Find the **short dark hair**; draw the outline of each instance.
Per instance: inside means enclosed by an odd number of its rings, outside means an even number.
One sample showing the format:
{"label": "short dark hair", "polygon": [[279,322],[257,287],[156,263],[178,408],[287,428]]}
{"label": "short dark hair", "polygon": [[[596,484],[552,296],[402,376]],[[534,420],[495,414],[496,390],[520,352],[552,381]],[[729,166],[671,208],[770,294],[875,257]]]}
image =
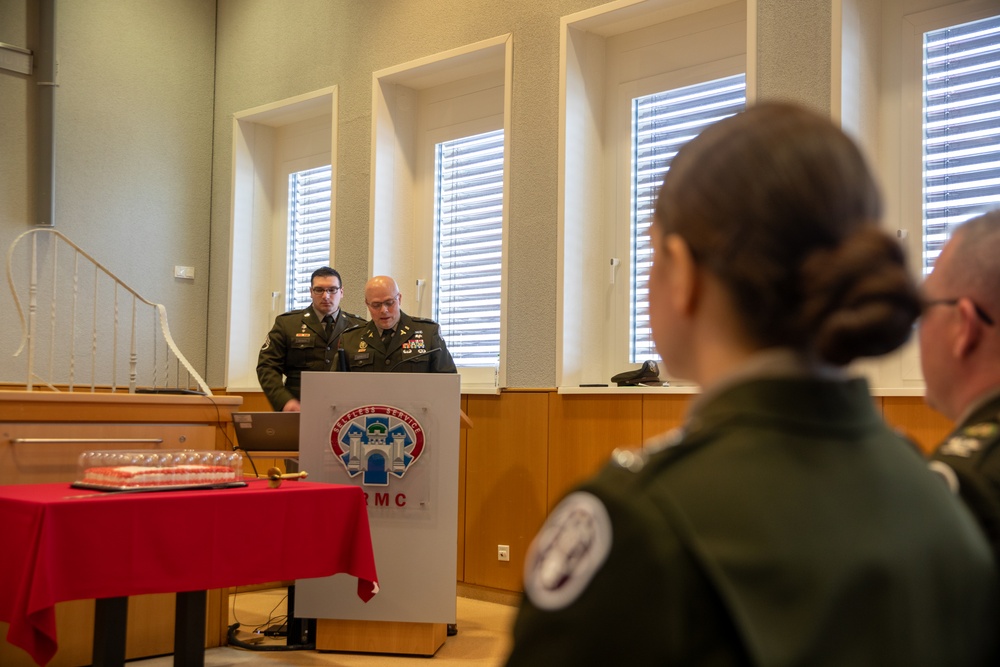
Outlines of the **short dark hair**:
{"label": "short dark hair", "polygon": [[335,276],[337,279],[340,287],[343,287],[343,281],[339,272],[332,268],[327,266],[316,269],[311,275],[310,286],[314,285],[315,278],[320,277]]}
{"label": "short dark hair", "polygon": [[665,234],[676,234],[686,242],[696,262],[721,280],[731,295],[749,337],[762,347],[783,346],[812,351],[825,361],[841,366],[858,357],[884,354],[904,343],[920,310],[918,293],[897,241],[880,230],[881,200],[873,177],[858,147],[831,120],[802,107],[783,103],[763,103],[710,126],[681,149],[672,162],[656,203],[655,222]]}

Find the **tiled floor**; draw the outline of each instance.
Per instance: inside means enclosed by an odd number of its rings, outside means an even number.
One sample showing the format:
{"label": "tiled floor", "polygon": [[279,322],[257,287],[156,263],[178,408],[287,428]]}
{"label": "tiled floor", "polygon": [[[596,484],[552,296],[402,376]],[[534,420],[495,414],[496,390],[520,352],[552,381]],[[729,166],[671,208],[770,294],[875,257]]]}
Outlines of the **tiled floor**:
{"label": "tiled floor", "polygon": [[[460,597],[457,602],[458,635],[448,639],[432,658],[434,667],[468,665],[498,666],[503,664],[510,647],[510,630],[517,608],[508,605]],[[426,666],[428,658],[367,654],[323,653],[315,651],[253,651],[235,647],[225,647],[206,650],[205,667],[218,667],[263,665],[274,666],[389,667]],[[282,622],[286,606],[285,589],[270,589],[231,596],[230,620],[240,623],[238,638],[245,641],[257,639],[262,646],[283,646],[284,639],[265,639],[253,634],[254,629]],[[140,667],[170,667],[173,663],[172,655],[128,663]]]}

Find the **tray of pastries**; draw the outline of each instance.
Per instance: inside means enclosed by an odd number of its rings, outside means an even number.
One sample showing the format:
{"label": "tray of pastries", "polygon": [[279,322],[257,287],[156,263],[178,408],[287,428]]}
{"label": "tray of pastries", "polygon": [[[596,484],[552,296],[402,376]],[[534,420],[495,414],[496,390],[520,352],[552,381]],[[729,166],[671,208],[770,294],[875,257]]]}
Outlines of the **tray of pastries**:
{"label": "tray of pastries", "polygon": [[70,486],[77,488],[111,491],[154,491],[188,489],[221,488],[244,486],[242,456],[236,452],[214,451],[171,450],[116,451],[89,451],[79,455],[77,480]]}

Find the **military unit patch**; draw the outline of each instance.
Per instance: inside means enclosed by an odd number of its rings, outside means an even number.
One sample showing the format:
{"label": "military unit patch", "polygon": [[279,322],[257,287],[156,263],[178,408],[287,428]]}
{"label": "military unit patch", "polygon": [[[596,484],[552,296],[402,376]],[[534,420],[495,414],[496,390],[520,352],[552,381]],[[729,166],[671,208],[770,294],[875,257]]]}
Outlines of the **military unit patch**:
{"label": "military unit patch", "polygon": [[554,510],[531,545],[525,564],[524,586],[526,595],[538,608],[551,611],[564,608],[573,602],[587,587],[608,556],[612,542],[612,525],[605,506],[595,495],[584,492],[575,492],[566,497]]}

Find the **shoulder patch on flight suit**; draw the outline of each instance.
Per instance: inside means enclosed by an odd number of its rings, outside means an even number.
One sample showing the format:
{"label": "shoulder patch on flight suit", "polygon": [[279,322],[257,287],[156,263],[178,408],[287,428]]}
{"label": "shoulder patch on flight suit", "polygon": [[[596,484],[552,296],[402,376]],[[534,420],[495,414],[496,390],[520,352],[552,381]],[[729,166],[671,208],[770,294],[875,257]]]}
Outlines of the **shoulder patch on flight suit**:
{"label": "shoulder patch on flight suit", "polygon": [[603,503],[591,493],[575,492],[566,497],[554,510],[531,545],[525,563],[524,586],[526,595],[537,608],[550,611],[564,608],[573,602],[587,587],[608,556],[612,542],[612,528],[610,518]]}

